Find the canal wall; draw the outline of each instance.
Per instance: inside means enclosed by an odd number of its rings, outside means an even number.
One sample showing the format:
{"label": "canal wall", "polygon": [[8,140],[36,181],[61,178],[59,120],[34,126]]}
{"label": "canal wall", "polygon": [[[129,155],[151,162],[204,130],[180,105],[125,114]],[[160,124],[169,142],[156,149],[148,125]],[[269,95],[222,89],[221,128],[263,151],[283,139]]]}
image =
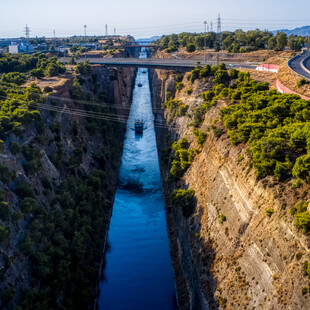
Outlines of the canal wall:
{"label": "canal wall", "polygon": [[[304,275],[303,264],[309,257],[309,239],[295,228],[292,216],[287,215],[289,209],[294,206],[293,197],[297,195],[291,184],[283,185],[276,182],[270,177],[258,181],[245,145],[232,147],[219,116],[219,109],[227,106],[227,102],[221,100],[206,113],[200,129],[208,135],[202,148],[198,145],[191,126],[193,109],[201,103],[200,94],[209,89],[211,81],[196,80],[191,86],[186,73],[182,81],[184,85],[182,90],[174,93],[175,98],[188,106],[187,115],[172,118],[167,109],[157,112],[156,119],[162,124],[157,129],[157,139],[163,184],[165,192],[167,219],[169,230],[171,253],[175,270],[179,305],[181,309],[307,309],[309,298],[302,294],[302,288],[308,286],[308,280]],[[188,138],[190,148],[199,150],[193,162],[182,178],[177,183],[168,181],[171,156],[169,148],[174,141],[178,141],[182,137]],[[157,70],[151,73],[153,92],[153,106],[158,110],[165,101],[167,93],[175,84],[174,79],[175,73]],[[175,188],[194,188],[197,202],[195,213],[186,220],[179,208],[171,205],[169,195]],[[266,214],[266,209],[273,209],[275,213],[270,219]],[[190,95],[185,91],[191,89]],[[219,219],[224,215],[225,221]]]}
{"label": "canal wall", "polygon": [[[122,123],[82,117],[75,113],[65,113],[72,109],[88,111],[98,111],[98,106],[93,105],[104,101],[111,106],[100,112],[128,116],[135,73],[134,69],[108,69],[98,66],[92,66],[90,72],[84,75],[66,75],[66,81],[54,88],[46,102],[58,108],[59,112],[40,110],[38,122],[22,127],[18,134],[9,131],[4,140],[6,146],[0,157],[0,164],[16,174],[14,180],[9,183],[0,182],[0,189],[4,191],[9,203],[12,216],[11,224],[7,223],[10,233],[7,239],[0,244],[0,269],[1,275],[0,296],[5,296],[5,292],[10,292],[10,300],[6,302],[0,298],[0,309],[11,309],[19,305],[23,308],[44,308],[47,304],[65,308],[87,308],[92,306],[97,293],[96,285],[99,280],[99,270],[103,255],[116,186],[126,124]],[[92,233],[84,239],[81,234],[78,242],[80,249],[87,248],[87,252],[80,252],[80,259],[74,264],[70,259],[66,245],[71,244],[71,254],[76,250],[69,233],[75,226],[79,218],[84,218],[91,225]],[[25,196],[20,196],[16,190],[20,184],[26,185],[31,196],[32,209],[25,210],[22,201]],[[57,271],[59,266],[83,265],[90,259],[91,272],[80,269],[78,274],[67,269],[62,272]],[[53,298],[52,294],[37,293],[39,288],[49,293],[55,282],[45,280],[61,278],[65,272],[66,276],[58,285],[57,297]],[[72,290],[77,291],[82,288],[81,277],[89,284],[86,297],[81,293],[72,298]],[[37,170],[26,165],[29,161],[29,156],[29,152],[36,150],[38,158],[31,163]],[[11,141],[15,141],[23,148],[18,154],[12,153],[10,147]],[[56,259],[51,252],[46,251],[47,247],[61,250],[61,256]],[[71,100],[78,88],[80,96],[79,100]],[[90,180],[90,174],[95,170],[98,176]],[[13,214],[18,214],[20,218],[13,220]],[[87,202],[90,197],[94,197],[91,205]],[[60,212],[60,216],[53,218],[55,213]],[[80,230],[84,223],[78,222]],[[67,282],[72,276],[76,280]],[[48,223],[43,222],[48,215]],[[62,228],[58,227],[61,218]],[[75,235],[81,232],[77,230]]]}

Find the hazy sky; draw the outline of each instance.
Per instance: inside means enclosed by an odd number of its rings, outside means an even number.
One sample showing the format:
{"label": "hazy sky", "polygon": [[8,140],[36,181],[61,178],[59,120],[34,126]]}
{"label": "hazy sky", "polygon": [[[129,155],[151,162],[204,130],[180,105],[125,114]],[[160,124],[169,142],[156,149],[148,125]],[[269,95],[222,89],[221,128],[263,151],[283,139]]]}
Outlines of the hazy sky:
{"label": "hazy sky", "polygon": [[114,26],[118,34],[131,34],[138,38],[184,31],[195,32],[203,31],[203,21],[206,20],[209,24],[213,19],[213,27],[216,31],[216,18],[220,12],[222,19],[222,30],[233,30],[239,28],[246,30],[257,28],[273,30],[284,28],[292,29],[298,26],[310,25],[310,1],[300,0],[291,1],[285,0],[217,0],[213,1],[207,0],[157,0],[153,1],[145,0],[54,0],[50,1],[42,0],[0,0],[0,37],[18,37],[23,35],[23,31],[26,24],[31,28],[31,36],[53,36],[54,28],[57,36],[80,35],[84,33],[84,25],[87,25],[87,35],[99,35],[105,33],[105,24],[108,24],[109,34],[113,34]]}

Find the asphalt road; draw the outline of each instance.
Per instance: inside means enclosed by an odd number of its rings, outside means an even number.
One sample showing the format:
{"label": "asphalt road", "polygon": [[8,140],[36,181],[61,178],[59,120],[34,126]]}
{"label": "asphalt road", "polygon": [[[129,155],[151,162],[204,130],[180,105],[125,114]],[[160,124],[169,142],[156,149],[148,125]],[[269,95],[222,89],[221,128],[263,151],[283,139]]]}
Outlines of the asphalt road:
{"label": "asphalt road", "polygon": [[[145,59],[131,58],[86,58],[81,57],[78,61],[82,62],[88,60],[92,64],[101,64],[112,67],[114,66],[117,67],[125,66],[130,67],[137,67],[156,68],[172,70],[177,68],[183,69],[190,70],[196,67],[197,60],[180,59],[167,59],[147,58]],[[234,63],[226,62],[227,68],[244,68],[253,69],[257,67],[258,63]],[[213,65],[218,63],[215,61],[211,61],[203,62],[205,61],[200,61],[201,66],[208,64]],[[59,60],[67,64],[70,58],[60,58]],[[218,62],[221,63],[221,60]]]}
{"label": "asphalt road", "polygon": [[[304,52],[304,53],[297,57],[292,60],[291,61],[289,65],[290,65],[291,69],[297,73],[301,76],[306,78],[306,79],[310,80],[310,56],[310,52]],[[302,66],[303,61],[308,57],[309,57],[309,59],[306,61],[305,68]],[[306,67],[306,71],[305,69]]]}

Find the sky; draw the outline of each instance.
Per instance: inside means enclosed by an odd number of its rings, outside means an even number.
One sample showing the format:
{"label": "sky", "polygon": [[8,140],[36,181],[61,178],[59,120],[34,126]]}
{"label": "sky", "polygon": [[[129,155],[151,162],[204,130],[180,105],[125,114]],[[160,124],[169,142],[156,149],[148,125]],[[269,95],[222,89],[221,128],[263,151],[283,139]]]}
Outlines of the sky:
{"label": "sky", "polygon": [[230,30],[241,29],[248,30],[257,28],[261,29],[276,30],[285,28],[291,29],[305,25],[310,25],[310,1],[300,0],[291,1],[285,0],[219,0],[215,1],[205,0],[158,0],[152,1],[144,0],[56,0],[51,1],[41,0],[0,0],[0,38],[24,36],[24,29],[27,23],[31,31],[31,37],[40,36],[52,37],[54,29],[57,36],[84,35],[84,24],[88,35],[105,35],[105,24],[108,24],[108,34],[113,34],[116,27],[116,34],[126,35],[130,34],[137,38],[173,33],[188,32],[201,32],[205,29],[203,23],[205,19],[209,25],[213,22],[213,30],[216,31],[216,23],[219,12],[222,19],[222,30]]}

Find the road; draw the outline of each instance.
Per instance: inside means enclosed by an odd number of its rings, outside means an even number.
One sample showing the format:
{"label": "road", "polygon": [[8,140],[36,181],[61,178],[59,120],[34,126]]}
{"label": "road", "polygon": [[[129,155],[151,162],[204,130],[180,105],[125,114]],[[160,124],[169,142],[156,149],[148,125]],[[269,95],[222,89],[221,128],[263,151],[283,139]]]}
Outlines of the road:
{"label": "road", "polygon": [[288,63],[291,69],[301,76],[309,80],[310,80],[310,52],[304,52],[304,53],[293,58]]}
{"label": "road", "polygon": [[[83,62],[87,60],[92,64],[100,64],[105,65],[111,67],[137,67],[154,68],[170,70],[176,70],[180,69],[185,71],[189,71],[195,68],[198,60],[178,59],[167,59],[147,58],[143,59],[133,58],[85,58],[81,57],[78,61]],[[247,62],[245,63],[236,63],[226,62],[227,68],[243,68],[254,69],[260,64]],[[201,60],[200,62],[201,66],[208,64],[213,65],[218,63],[215,61],[209,61],[205,62]],[[59,58],[59,60],[65,63],[69,62],[70,58]]]}

